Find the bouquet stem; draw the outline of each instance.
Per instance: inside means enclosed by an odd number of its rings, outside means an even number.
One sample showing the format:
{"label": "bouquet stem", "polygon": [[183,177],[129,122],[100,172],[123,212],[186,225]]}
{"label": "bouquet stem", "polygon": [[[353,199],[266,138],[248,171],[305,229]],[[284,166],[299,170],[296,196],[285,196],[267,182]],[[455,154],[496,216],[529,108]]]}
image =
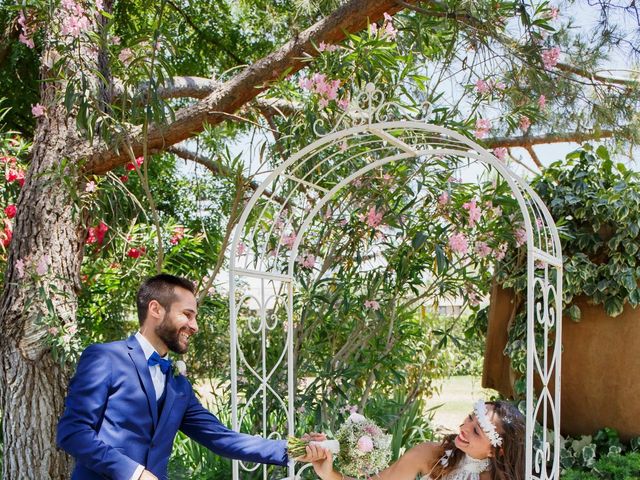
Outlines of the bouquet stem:
{"label": "bouquet stem", "polygon": [[340,443],[336,440],[332,440],[316,441],[306,440],[290,436],[287,444],[289,456],[292,458],[298,458],[306,455],[306,447],[309,445],[317,445],[330,451],[334,454],[340,453]]}

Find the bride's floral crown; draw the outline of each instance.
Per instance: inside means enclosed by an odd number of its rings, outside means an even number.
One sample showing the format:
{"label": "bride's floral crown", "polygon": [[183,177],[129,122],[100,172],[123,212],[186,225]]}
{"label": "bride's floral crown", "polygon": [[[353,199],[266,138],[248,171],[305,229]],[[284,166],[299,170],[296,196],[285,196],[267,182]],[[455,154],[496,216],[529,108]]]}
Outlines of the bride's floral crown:
{"label": "bride's floral crown", "polygon": [[496,429],[494,424],[488,418],[486,405],[483,400],[478,400],[474,405],[474,411],[479,424],[482,429],[488,437],[490,442],[493,447],[497,447],[502,446],[502,438],[498,433]]}

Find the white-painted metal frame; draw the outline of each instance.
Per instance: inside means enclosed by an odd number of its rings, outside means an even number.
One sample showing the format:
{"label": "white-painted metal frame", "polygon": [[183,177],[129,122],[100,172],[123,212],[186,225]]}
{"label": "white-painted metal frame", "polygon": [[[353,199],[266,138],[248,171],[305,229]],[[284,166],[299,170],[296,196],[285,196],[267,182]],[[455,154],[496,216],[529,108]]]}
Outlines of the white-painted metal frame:
{"label": "white-painted metal frame", "polygon": [[[247,204],[236,228],[231,245],[229,281],[231,352],[232,429],[241,430],[246,407],[259,398],[263,401],[261,430],[249,432],[273,438],[283,434],[270,429],[270,412],[266,411],[266,398],[271,395],[283,409],[289,435],[295,434],[295,376],[293,360],[294,295],[296,261],[301,242],[315,216],[348,184],[369,171],[391,162],[419,162],[421,168],[428,168],[433,158],[462,159],[467,163],[478,162],[496,170],[507,182],[519,206],[527,240],[527,321],[526,480],[560,479],[560,387],[561,347],[562,254],[556,226],[545,205],[527,183],[484,148],[452,130],[418,121],[377,121],[390,112],[383,110],[396,105],[384,104],[378,91],[369,84],[366,91],[355,99],[358,105],[342,118],[332,130],[276,168],[261,184]],[[278,305],[286,309],[286,343],[274,364],[267,365],[268,334],[278,327],[277,318],[270,323],[267,312],[276,312]],[[260,337],[259,366],[250,365],[239,341],[239,328],[244,328],[244,319],[250,334]],[[286,395],[270,385],[269,381],[278,368],[286,368],[288,381]],[[254,392],[238,392],[238,376],[246,371],[260,384]],[[263,469],[263,479],[268,479],[268,468],[257,465],[252,467],[233,461],[233,480],[241,479],[241,471]],[[244,282],[259,294],[239,296],[238,284]],[[308,465],[297,471],[295,462],[290,461],[287,478],[295,479]],[[336,129],[345,118],[360,124],[341,130]],[[253,324],[248,312],[255,312],[257,323]],[[250,214],[253,218],[251,229],[246,226]],[[288,207],[284,209],[277,199],[284,199]],[[251,245],[251,254],[244,253],[246,245]],[[262,194],[268,189],[272,193],[268,199]],[[459,165],[451,163],[451,171],[458,169]],[[238,408],[243,393],[244,408]],[[536,434],[536,418],[541,426]]]}

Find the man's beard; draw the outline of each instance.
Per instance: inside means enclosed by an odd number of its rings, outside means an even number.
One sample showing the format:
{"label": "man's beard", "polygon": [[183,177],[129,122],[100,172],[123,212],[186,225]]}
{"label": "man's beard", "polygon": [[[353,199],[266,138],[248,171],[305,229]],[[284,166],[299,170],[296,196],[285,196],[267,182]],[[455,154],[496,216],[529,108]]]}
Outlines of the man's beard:
{"label": "man's beard", "polygon": [[155,333],[165,344],[172,352],[179,354],[183,354],[187,352],[188,346],[183,347],[180,345],[179,338],[180,331],[171,323],[167,312],[164,316],[162,321],[156,328]]}

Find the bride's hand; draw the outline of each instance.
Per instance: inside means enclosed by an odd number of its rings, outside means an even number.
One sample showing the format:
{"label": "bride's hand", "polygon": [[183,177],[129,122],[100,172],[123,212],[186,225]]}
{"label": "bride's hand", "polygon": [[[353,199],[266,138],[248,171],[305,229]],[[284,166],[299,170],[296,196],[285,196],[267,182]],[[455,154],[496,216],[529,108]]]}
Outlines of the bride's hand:
{"label": "bride's hand", "polygon": [[333,471],[333,457],[331,451],[315,445],[311,445],[307,448],[315,449],[323,451],[324,455],[319,453],[317,457],[324,457],[314,461],[312,463],[314,470],[319,477],[323,479],[329,478]]}

